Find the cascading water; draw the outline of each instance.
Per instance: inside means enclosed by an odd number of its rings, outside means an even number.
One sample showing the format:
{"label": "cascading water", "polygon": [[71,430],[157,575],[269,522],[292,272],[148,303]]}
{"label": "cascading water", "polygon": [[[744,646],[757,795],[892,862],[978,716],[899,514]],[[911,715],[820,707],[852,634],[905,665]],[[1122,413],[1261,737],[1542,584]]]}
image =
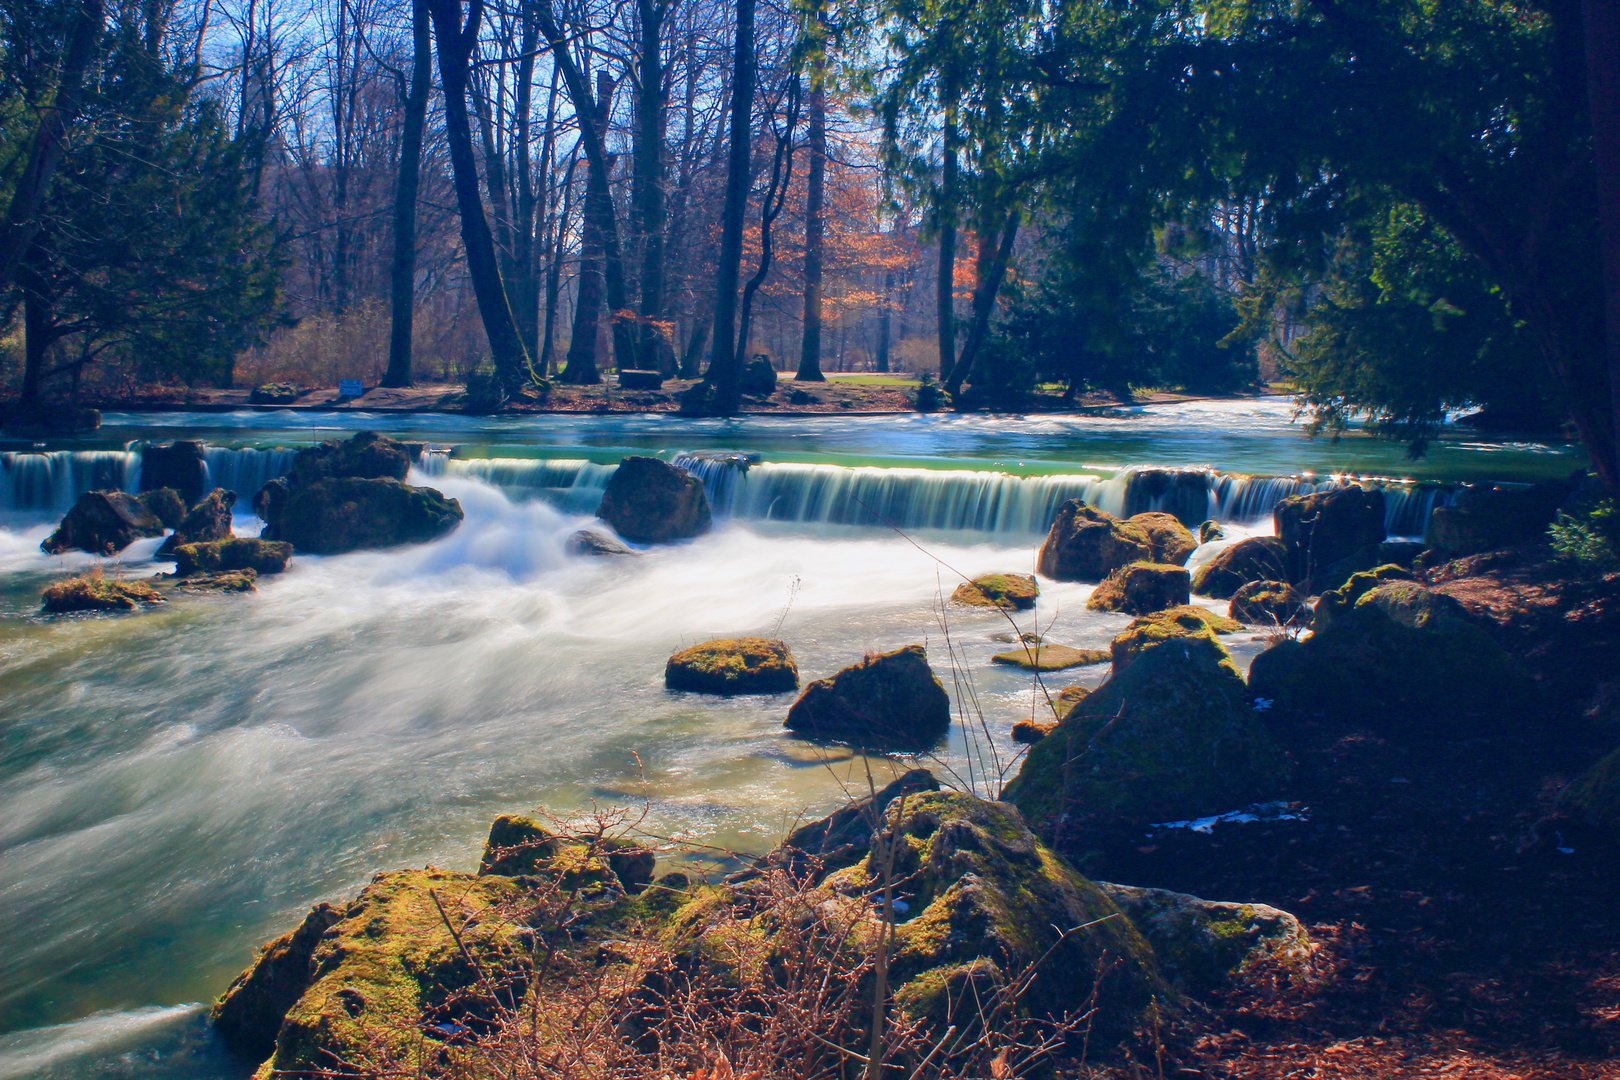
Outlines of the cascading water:
{"label": "cascading water", "polygon": [[139,480],[140,454],[127,450],[63,451],[0,453],[0,511],[27,511],[63,513],[85,492],[96,490],[135,490]]}
{"label": "cascading water", "polygon": [[205,488],[221,487],[238,493],[238,507],[249,504],[253,496],[271,480],[284,475],[291,469],[296,450],[285,448],[278,448],[262,450],[249,448],[239,449],[208,446],[204,452],[204,464],[207,471]]}
{"label": "cascading water", "polygon": [[593,514],[606,484],[617,466],[599,464],[583,459],[455,458],[441,452],[425,451],[418,456],[417,468],[428,476],[476,479],[501,488],[536,495],[564,509]]}

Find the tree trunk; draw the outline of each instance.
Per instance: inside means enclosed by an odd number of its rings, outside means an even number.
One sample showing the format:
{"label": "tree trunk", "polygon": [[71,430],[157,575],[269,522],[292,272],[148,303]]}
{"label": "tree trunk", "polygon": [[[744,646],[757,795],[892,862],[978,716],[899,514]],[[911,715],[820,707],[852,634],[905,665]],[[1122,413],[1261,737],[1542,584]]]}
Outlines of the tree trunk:
{"label": "tree trunk", "polygon": [[[520,39],[515,108],[515,134],[512,157],[516,173],[515,212],[512,230],[514,279],[511,291],[515,301],[514,318],[527,355],[533,357],[539,354],[539,311],[540,295],[536,214],[537,198],[530,149],[532,141],[531,118],[533,71],[535,59],[537,30],[529,5],[520,7],[522,23]],[[555,69],[547,109],[547,122],[543,139],[549,142],[555,97],[555,74]],[[542,147],[542,166],[549,153],[549,145]]]}
{"label": "tree trunk", "polygon": [[972,304],[972,322],[960,357],[945,382],[945,389],[954,396],[959,393],[963,382],[972,371],[988,327],[995,300],[1008,265],[1019,226],[1019,214],[1015,209],[1009,211],[1000,231],[999,243],[992,244],[996,234],[988,229],[981,237],[976,264],[976,278]]}
{"label": "tree trunk", "polygon": [[52,103],[43,108],[33,134],[26,165],[17,178],[4,221],[0,223],[0,294],[8,291],[39,228],[38,213],[65,150],[64,141],[68,125],[77,113],[84,75],[98,45],[103,19],[102,0],[81,0]]}
{"label": "tree trunk", "polygon": [[49,334],[52,320],[49,311],[49,305],[43,294],[43,284],[24,265],[16,273],[23,287],[24,327],[24,371],[17,411],[24,415],[38,410],[42,402],[45,361],[49,345],[53,339]]}
{"label": "tree trunk", "polygon": [[[598,335],[601,320],[604,289],[607,233],[615,228],[609,183],[611,159],[605,156],[602,167],[597,169],[588,156],[579,270],[576,279],[575,317],[566,366],[560,377],[566,383],[582,385],[601,383],[598,359],[599,348]],[[605,145],[607,122],[611,112],[613,85],[606,73],[598,71],[596,97],[586,96],[586,106],[580,106],[576,98],[576,108],[585,110],[581,115],[582,142],[593,141],[598,145]],[[583,137],[587,128],[594,133],[594,140]],[[617,311],[609,289],[609,305]]]}
{"label": "tree trunk", "polygon": [[820,367],[823,317],[824,189],[826,150],[825,57],[817,56],[813,61],[810,74],[811,84],[808,102],[808,166],[805,211],[804,291],[803,330],[800,361],[795,379],[802,381],[825,381]]}
{"label": "tree trunk", "polygon": [[740,400],[735,335],[744,221],[750,184],[752,103],[755,77],[753,34],[755,0],[738,0],[731,101],[727,182],[717,272],[717,289],[713,336],[713,357],[705,378],[716,387],[715,410],[719,415],[735,415]]}
{"label": "tree trunk", "polygon": [[954,277],[957,232],[956,217],[958,170],[956,155],[956,124],[953,105],[948,105],[942,140],[943,153],[941,182],[939,276],[936,295],[939,341],[940,378],[944,380],[955,365]]}
{"label": "tree trunk", "polygon": [[467,106],[469,66],[482,14],[482,0],[471,0],[464,28],[459,0],[427,0],[437,39],[441,83],[444,91],[446,133],[468,270],[497,373],[508,393],[520,386],[529,373],[529,363],[514,323],[501,275],[493,239],[481,199]]}
{"label": "tree trunk", "polygon": [[890,338],[892,293],[894,286],[894,274],[891,269],[885,273],[879,319],[879,337],[876,356],[876,371],[886,373],[890,371]]}
{"label": "tree trunk", "polygon": [[633,153],[632,202],[636,211],[636,230],[641,249],[641,261],[637,364],[642,370],[664,370],[668,365],[665,358],[672,353],[664,325],[664,264],[666,204],[663,180],[663,152],[666,98],[664,65],[661,50],[662,25],[669,9],[664,0],[638,0],[640,31],[639,80]]}
{"label": "tree trunk", "polygon": [[412,7],[413,67],[404,110],[400,163],[394,203],[393,259],[391,269],[391,329],[388,367],[382,385],[390,388],[411,386],[412,342],[416,259],[416,209],[426,109],[431,86],[431,48],[429,18],[424,0],[414,0]]}
{"label": "tree trunk", "polygon": [[541,371],[548,379],[552,373],[555,349],[555,332],[561,288],[561,270],[565,248],[564,240],[571,217],[574,166],[577,162],[577,146],[576,153],[571,153],[562,184],[562,205],[548,231],[551,246],[549,266],[547,272],[545,318],[542,338]]}
{"label": "tree trunk", "polygon": [[[1601,264],[1604,283],[1604,346],[1611,396],[1611,445],[1620,445],[1620,0],[1583,0],[1585,43],[1599,206]],[[1611,462],[1603,481],[1611,495],[1620,495],[1620,462]]]}

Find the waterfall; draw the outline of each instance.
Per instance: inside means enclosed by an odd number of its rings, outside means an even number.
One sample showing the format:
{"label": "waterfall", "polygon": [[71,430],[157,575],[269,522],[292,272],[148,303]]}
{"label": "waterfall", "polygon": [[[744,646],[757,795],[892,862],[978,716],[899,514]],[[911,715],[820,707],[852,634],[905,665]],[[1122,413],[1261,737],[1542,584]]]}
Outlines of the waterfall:
{"label": "waterfall", "polygon": [[441,452],[423,451],[417,458],[417,468],[428,476],[444,476],[476,479],[495,486],[541,497],[562,508],[583,513],[594,513],[606,484],[617,465],[604,465],[581,459],[477,458],[457,458]]}
{"label": "waterfall", "polygon": [[125,450],[63,451],[0,453],[0,511],[47,511],[58,514],[65,513],[83,493],[94,490],[117,490],[134,491],[139,483],[140,453]]}
{"label": "waterfall", "polygon": [[260,449],[235,449],[209,446],[204,449],[204,463],[206,471],[205,489],[218,487],[237,492],[238,505],[244,511],[250,505],[254,495],[270,480],[285,475],[291,468],[297,450],[285,448]]}

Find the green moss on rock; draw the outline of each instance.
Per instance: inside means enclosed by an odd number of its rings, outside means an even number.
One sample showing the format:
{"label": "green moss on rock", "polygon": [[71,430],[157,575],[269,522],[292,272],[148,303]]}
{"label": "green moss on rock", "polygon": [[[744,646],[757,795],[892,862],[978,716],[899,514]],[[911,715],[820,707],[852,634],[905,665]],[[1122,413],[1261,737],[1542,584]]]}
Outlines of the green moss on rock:
{"label": "green moss on rock", "polygon": [[924,646],[918,643],[888,653],[874,654],[830,677],[809,683],[789,711],[783,726],[801,735],[876,749],[917,752],[929,748],[945,735],[951,723],[950,699],[929,666]]}
{"label": "green moss on rock", "polygon": [[1615,750],[1600,760],[1564,789],[1559,798],[1560,809],[1604,832],[1613,840],[1620,841],[1620,750]]}
{"label": "green moss on rock", "polygon": [[1152,511],[1134,514],[1126,520],[1145,529],[1148,535],[1151,549],[1150,561],[1154,563],[1182,566],[1198,545],[1199,541],[1189,529],[1173,514]]}
{"label": "green moss on rock", "polygon": [[1081,649],[1056,644],[1042,643],[995,654],[992,658],[993,663],[1016,667],[1029,671],[1055,671],[1107,662],[1110,658],[1107,650]]}
{"label": "green moss on rock", "polygon": [[1187,604],[1190,598],[1190,576],[1182,566],[1156,563],[1136,563],[1115,570],[1094,590],[1087,603],[1088,610],[1121,612],[1134,615],[1143,615]]}
{"label": "green moss on rock", "polygon": [[1098,887],[1114,901],[1150,943],[1164,975],[1193,990],[1216,989],[1281,972],[1301,979],[1309,976],[1312,946],[1304,928],[1292,914],[1263,904],[1208,901],[1183,893],[1098,882]]}
{"label": "green moss on rock", "polygon": [[749,637],[709,641],[678,651],[667,660],[665,672],[665,684],[668,689],[727,695],[758,693],[780,693],[798,689],[799,673],[788,646],[780,640]]}
{"label": "green moss on rock", "polygon": [[951,597],[952,601],[971,606],[1000,608],[1006,610],[1026,610],[1034,607],[1039,594],[1038,586],[1033,575],[1010,574],[989,574],[958,585]]}
{"label": "green moss on rock", "polygon": [[1232,618],[1246,624],[1255,625],[1277,624],[1284,626],[1302,625],[1310,621],[1311,612],[1304,596],[1291,585],[1277,580],[1246,583],[1233,595],[1229,610]]}
{"label": "green moss on rock", "polygon": [[293,544],[283,541],[274,541],[255,538],[232,538],[180,545],[175,549],[176,575],[182,577],[194,574],[211,574],[234,571],[251,571],[258,575],[271,575],[284,572],[293,553]]}
{"label": "green moss on rock", "polygon": [[1111,642],[1110,656],[1116,673],[1122,671],[1146,648],[1178,637],[1207,637],[1214,642],[1214,635],[1232,633],[1242,628],[1240,623],[1203,607],[1189,604],[1167,609],[1137,618]]}
{"label": "green moss on rock", "polygon": [[54,582],[42,594],[42,607],[45,612],[60,613],[87,611],[131,611],[141,607],[165,603],[165,597],[149,584],[142,581],[125,581],[106,578],[98,567],[86,573]]}
{"label": "green moss on rock", "polygon": [[1038,555],[1037,572],[1044,577],[1061,581],[1100,581],[1115,569],[1131,563],[1152,560],[1154,551],[1151,534],[1143,525],[1120,519],[1076,499],[1070,499],[1060,506]]}
{"label": "green moss on rock", "polygon": [[1276,537],[1257,536],[1247,538],[1221,550],[1201,566],[1191,580],[1192,593],[1227,600],[1242,586],[1254,581],[1289,579],[1289,559],[1287,547]]}

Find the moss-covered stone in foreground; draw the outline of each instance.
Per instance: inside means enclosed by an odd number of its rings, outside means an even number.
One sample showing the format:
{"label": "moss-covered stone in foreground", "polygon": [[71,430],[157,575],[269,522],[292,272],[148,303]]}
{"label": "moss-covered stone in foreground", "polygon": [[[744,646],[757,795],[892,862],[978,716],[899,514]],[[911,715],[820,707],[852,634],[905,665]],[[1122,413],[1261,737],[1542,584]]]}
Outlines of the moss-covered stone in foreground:
{"label": "moss-covered stone in foreground", "polygon": [[788,646],[779,640],[748,637],[704,642],[676,652],[666,662],[665,684],[668,689],[728,695],[756,693],[780,693],[798,689],[799,673]]}
{"label": "moss-covered stone in foreground", "polygon": [[109,579],[97,568],[86,573],[54,582],[42,593],[42,607],[45,612],[60,613],[87,611],[131,611],[141,607],[165,603],[166,598],[146,582]]}
{"label": "moss-covered stone in foreground", "polygon": [[1310,937],[1294,915],[1263,904],[1208,901],[1195,896],[1164,890],[1097,882],[1099,888],[1115,902],[1150,943],[1163,973],[1191,990],[1213,989],[1279,971],[1294,977],[1307,977],[1311,961]]}
{"label": "moss-covered stone in foreground", "polygon": [[952,601],[971,606],[999,608],[1006,610],[1026,610],[1034,607],[1039,594],[1039,588],[1033,575],[1011,574],[989,574],[957,586],[952,595]]}
{"label": "moss-covered stone in foreground", "polygon": [[1218,614],[1200,606],[1188,604],[1170,608],[1137,618],[1111,642],[1110,655],[1116,673],[1123,670],[1146,648],[1179,637],[1206,637],[1214,641],[1214,635],[1232,633],[1242,627],[1236,620]]}
{"label": "moss-covered stone in foreground", "polygon": [[1182,566],[1156,563],[1137,563],[1117,569],[1095,588],[1087,603],[1087,609],[1097,611],[1115,611],[1140,616],[1188,604],[1190,596],[1189,574]]}

